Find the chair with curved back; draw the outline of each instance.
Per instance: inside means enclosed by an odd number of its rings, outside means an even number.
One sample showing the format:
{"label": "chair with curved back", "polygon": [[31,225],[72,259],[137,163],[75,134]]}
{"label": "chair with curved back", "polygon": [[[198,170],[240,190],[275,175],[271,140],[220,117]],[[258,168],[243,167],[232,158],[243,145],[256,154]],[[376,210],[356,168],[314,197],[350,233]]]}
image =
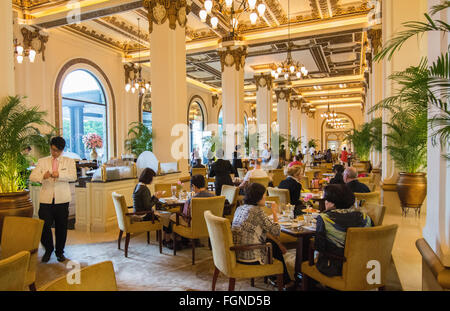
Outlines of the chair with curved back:
{"label": "chair with curved back", "polygon": [[362,212],[364,212],[371,218],[374,225],[375,226],[381,226],[383,222],[386,209],[386,206],[378,204],[370,203],[366,203],[360,208]]}
{"label": "chair with curved back", "polygon": [[211,210],[213,214],[222,217],[224,208],[225,198],[224,196],[215,196],[217,197],[201,198],[191,198],[191,216],[188,220],[189,226],[180,225],[179,217],[181,216],[181,212],[176,212],[176,221],[172,228],[173,230],[173,239],[174,243],[173,250],[173,255],[176,256],[176,239],[177,235],[190,239],[192,243],[192,265],[195,265],[195,243],[194,239],[208,238],[209,237],[204,216],[204,211]]}
{"label": "chair with curved back", "polygon": [[355,197],[355,198],[358,202],[358,206],[363,206],[367,203],[380,204],[381,199],[381,195],[380,191],[374,191],[376,192],[362,193],[354,193]]}
{"label": "chair with curved back", "polygon": [[278,187],[279,184],[285,179],[286,179],[286,176],[284,172],[284,169],[274,169],[269,172],[271,175],[272,173],[272,180],[274,187]]}
{"label": "chair with curved back", "polygon": [[24,217],[17,217],[9,216],[4,218],[3,230],[2,231],[0,259],[6,258],[16,254],[21,251],[26,251],[30,252],[30,260],[25,282],[31,291],[35,291],[36,289],[35,285],[38,254],[38,250],[43,228],[44,221],[40,219]]}
{"label": "chair with curved back", "polygon": [[123,233],[126,233],[125,248],[125,257],[128,257],[128,248],[131,235],[132,234],[147,232],[147,243],[150,243],[150,231],[156,231],[159,242],[159,250],[162,254],[162,225],[159,220],[153,219],[149,221],[132,222],[132,216],[147,215],[149,211],[133,213],[129,213],[125,199],[123,195],[113,192],[112,195],[118,222],[119,231],[118,244],[118,248],[119,250]]}
{"label": "chair with curved back", "polygon": [[279,204],[285,204],[283,205],[290,204],[290,193],[288,189],[282,189],[270,187],[267,188],[267,189],[269,196],[274,196],[279,197]]}
{"label": "chair with curved back", "polygon": [[[278,290],[282,290],[283,272],[283,266],[281,262],[272,258],[272,248],[270,243],[251,245],[234,245],[233,240],[230,223],[228,219],[216,216],[207,209],[204,214],[211,243],[215,269],[212,282],[212,290],[215,291],[216,282],[220,272],[229,278],[229,285],[228,290],[233,291],[235,287],[235,282],[236,278],[251,278],[253,286],[253,279],[257,277],[261,277],[277,275]],[[238,263],[236,259],[236,251],[243,250],[260,249],[263,248],[268,248],[268,264],[260,265],[246,265]]]}
{"label": "chair with curved back", "polygon": [[[380,289],[383,290],[386,284],[388,271],[391,261],[391,255],[396,233],[399,225],[395,225],[358,228],[349,228],[347,231],[344,252],[344,257],[333,256],[337,259],[343,260],[342,276],[329,277],[321,273],[316,267],[314,263],[314,253],[313,248],[310,249],[309,260],[302,263],[301,269],[303,276],[302,286],[304,291],[308,289],[309,277],[326,286],[337,290],[348,291]],[[380,279],[370,284],[368,281],[368,267],[369,263],[374,269],[378,269]]]}
{"label": "chair with curved back", "polygon": [[371,183],[371,177],[358,177],[358,179],[357,177],[358,181],[367,185]]}
{"label": "chair with curved back", "polygon": [[192,168],[192,176],[199,175],[201,175],[205,177],[206,179],[207,173],[207,169],[206,167],[204,168]]}
{"label": "chair with curved back", "polygon": [[0,260],[0,291],[24,291],[26,285],[28,285],[26,281],[27,276],[30,262],[30,252],[26,251],[21,251],[9,257]]}
{"label": "chair with curved back", "polygon": [[269,184],[270,180],[269,177],[261,177],[255,178],[257,177],[253,178],[251,177],[249,180],[250,183],[257,183],[261,184],[265,187],[267,188]]}
{"label": "chair with curved back", "polygon": [[38,290],[41,291],[117,291],[117,285],[113,263],[110,261],[106,261],[85,267],[80,270],[80,282],[77,282],[76,278],[74,278],[73,282],[68,282],[66,274],[63,276],[45,285]]}
{"label": "chair with curved back", "polygon": [[239,194],[239,187],[236,187],[228,185],[223,185],[221,191],[221,196],[224,196],[230,205],[230,214],[224,216],[227,218],[232,222],[237,205],[238,198]]}

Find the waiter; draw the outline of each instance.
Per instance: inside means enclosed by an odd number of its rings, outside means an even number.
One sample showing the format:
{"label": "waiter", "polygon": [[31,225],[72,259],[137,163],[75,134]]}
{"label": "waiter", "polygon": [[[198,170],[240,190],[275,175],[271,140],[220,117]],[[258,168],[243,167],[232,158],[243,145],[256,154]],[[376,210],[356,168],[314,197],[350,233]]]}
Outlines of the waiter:
{"label": "waiter", "polygon": [[[63,263],[66,259],[64,253],[64,249],[66,241],[69,210],[69,204],[71,200],[71,192],[69,182],[74,182],[77,178],[75,160],[62,156],[66,143],[62,137],[53,137],[50,142],[51,156],[40,159],[30,176],[30,181],[41,183],[40,197],[39,218],[44,221],[44,225],[41,238],[41,242],[45,249],[45,253],[41,261],[45,263],[50,260],[51,255],[54,250],[58,261]],[[55,226],[55,235],[56,243],[54,247],[53,243],[53,238],[51,228],[54,222]]]}

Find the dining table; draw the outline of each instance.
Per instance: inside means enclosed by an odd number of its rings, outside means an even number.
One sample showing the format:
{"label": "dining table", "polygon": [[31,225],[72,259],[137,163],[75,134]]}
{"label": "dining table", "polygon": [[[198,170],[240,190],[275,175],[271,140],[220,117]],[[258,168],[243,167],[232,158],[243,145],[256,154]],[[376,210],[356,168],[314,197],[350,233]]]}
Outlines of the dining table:
{"label": "dining table", "polygon": [[301,269],[302,262],[308,260],[308,252],[311,239],[316,233],[315,226],[306,226],[303,221],[297,222],[292,222],[292,220],[290,225],[288,221],[283,221],[282,218],[279,222],[281,227],[281,232],[296,238],[297,240],[295,262],[294,270],[295,272],[295,283],[297,287],[299,285],[302,278]]}
{"label": "dining table", "polygon": [[308,196],[308,195],[312,195],[311,200],[314,202],[318,202],[319,206],[319,211],[321,212],[325,211],[325,202],[324,193],[323,191],[320,191],[316,192],[305,192],[301,193],[301,198],[304,198]]}

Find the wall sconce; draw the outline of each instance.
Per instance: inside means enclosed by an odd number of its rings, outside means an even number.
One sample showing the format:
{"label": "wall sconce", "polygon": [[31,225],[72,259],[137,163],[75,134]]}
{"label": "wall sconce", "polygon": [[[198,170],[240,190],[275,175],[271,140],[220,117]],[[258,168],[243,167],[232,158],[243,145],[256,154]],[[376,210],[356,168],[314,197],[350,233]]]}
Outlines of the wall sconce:
{"label": "wall sconce", "polygon": [[142,78],[142,67],[138,66],[133,63],[124,65],[125,73],[125,84],[126,84],[125,88],[126,92],[131,92],[134,94],[137,90],[140,94],[144,94],[148,91],[151,91],[151,86],[146,80]]}
{"label": "wall sconce", "polygon": [[32,64],[33,62],[34,64],[37,54],[42,54],[43,61],[45,61],[45,55],[46,43],[48,42],[49,36],[48,34],[38,29],[29,26],[25,26],[21,28],[21,32],[23,37],[23,44],[18,43],[18,39],[14,39],[14,51],[15,57],[18,63],[22,64],[26,56]]}

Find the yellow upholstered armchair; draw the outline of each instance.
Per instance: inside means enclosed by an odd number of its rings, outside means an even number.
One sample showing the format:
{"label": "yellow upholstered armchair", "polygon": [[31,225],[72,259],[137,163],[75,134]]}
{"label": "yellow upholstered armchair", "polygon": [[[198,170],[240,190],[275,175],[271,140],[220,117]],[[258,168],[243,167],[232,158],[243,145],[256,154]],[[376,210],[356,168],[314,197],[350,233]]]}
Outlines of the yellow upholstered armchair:
{"label": "yellow upholstered armchair", "polygon": [[355,198],[358,202],[358,206],[363,206],[368,203],[379,204],[380,204],[381,199],[381,195],[380,191],[374,191],[376,192],[362,193],[354,193],[355,197]]}
{"label": "yellow upholstered armchair", "polygon": [[236,187],[228,185],[223,185],[221,191],[221,196],[224,196],[228,201],[230,205],[231,212],[230,214],[225,216],[227,218],[232,222],[237,205],[238,198],[239,194],[239,187]]}
{"label": "yellow upholstered armchair", "polygon": [[80,270],[80,281],[78,285],[75,279],[72,285],[67,280],[67,276],[65,275],[45,285],[38,290],[41,291],[117,291],[117,286],[114,268],[112,261],[106,261],[100,263],[85,267]]}
{"label": "yellow upholstered armchair", "polygon": [[366,203],[360,208],[362,212],[366,213],[372,220],[374,226],[381,226],[383,222],[386,209],[386,207],[382,205],[371,203]]}
{"label": "yellow upholstered armchair", "polygon": [[192,168],[192,176],[199,175],[201,175],[205,177],[206,179],[207,175],[207,169],[206,167],[204,168]]}
{"label": "yellow upholstered armchair", "polygon": [[270,174],[272,174],[272,180],[274,187],[278,187],[278,186],[286,177],[285,172],[284,174],[284,169],[274,169],[270,171]]}
{"label": "yellow upholstered armchair", "polygon": [[38,219],[23,217],[16,217],[8,216],[10,217],[5,217],[2,232],[0,260],[14,255],[22,251],[28,251],[30,254],[30,259],[25,282],[31,291],[35,291],[36,289],[35,285],[38,250],[43,228],[44,221]]}
{"label": "yellow upholstered armchair", "polygon": [[26,251],[21,251],[11,256],[0,260],[0,291],[23,291],[26,285],[26,280],[29,266],[30,258],[30,252]]}
{"label": "yellow upholstered armchair", "polygon": [[275,196],[279,198],[279,204],[285,204],[283,205],[290,204],[290,193],[288,189],[282,189],[270,187],[267,188],[267,190],[270,197]]}
{"label": "yellow upholstered armchair", "polygon": [[[344,257],[332,256],[343,261],[342,276],[329,277],[319,272],[314,263],[314,254],[313,243],[311,243],[311,250],[309,256],[309,260],[302,263],[301,270],[303,274],[303,290],[307,290],[308,286],[308,279],[311,278],[328,287],[338,290],[346,291],[367,290],[377,289],[384,290],[387,278],[387,274],[391,259],[391,253],[398,225],[393,225],[362,228],[349,228],[347,232],[344,253]],[[367,264],[372,264],[379,268],[381,278],[372,284],[367,281],[368,275],[371,269]]]}
{"label": "yellow upholstered armchair", "polygon": [[[248,278],[252,279],[252,286],[254,283],[253,278],[277,275],[277,282],[279,290],[282,290],[283,272],[283,267],[281,262],[272,258],[272,249],[270,243],[251,245],[234,245],[232,236],[230,223],[228,219],[215,216],[209,211],[205,211],[204,215],[209,233],[212,247],[213,257],[215,268],[212,284],[212,289],[214,292],[217,279],[220,272],[229,278],[229,286],[228,290],[233,291],[235,286],[235,282],[236,278]],[[241,264],[236,261],[235,250],[242,250],[259,249],[261,248],[268,248],[268,255],[269,259],[268,264],[262,265],[247,265]]]}
{"label": "yellow upholstered armchair", "polygon": [[257,183],[261,184],[265,187],[267,188],[269,184],[270,180],[270,178],[268,177],[260,177],[256,178],[257,177],[253,178],[250,178],[249,182],[252,183]]}
{"label": "yellow upholstered armchair", "polygon": [[154,218],[149,221],[132,222],[131,216],[145,215],[150,212],[129,213],[124,196],[113,192],[112,195],[117,217],[118,225],[120,230],[118,240],[118,249],[120,249],[121,240],[124,232],[126,233],[125,246],[125,257],[128,257],[128,249],[130,238],[132,233],[138,233],[147,232],[147,243],[150,243],[150,231],[156,231],[159,242],[159,249],[162,254],[162,225],[159,221]]}
{"label": "yellow upholstered armchair", "polygon": [[209,237],[204,216],[205,210],[210,210],[215,215],[222,217],[224,208],[225,198],[224,196],[216,196],[218,197],[202,198],[191,198],[191,218],[187,222],[189,226],[180,225],[179,217],[181,216],[181,212],[176,213],[176,222],[173,226],[173,242],[174,240],[173,254],[176,255],[176,239],[177,235],[190,239],[192,243],[192,264],[195,265],[195,243],[194,239],[208,238]]}

